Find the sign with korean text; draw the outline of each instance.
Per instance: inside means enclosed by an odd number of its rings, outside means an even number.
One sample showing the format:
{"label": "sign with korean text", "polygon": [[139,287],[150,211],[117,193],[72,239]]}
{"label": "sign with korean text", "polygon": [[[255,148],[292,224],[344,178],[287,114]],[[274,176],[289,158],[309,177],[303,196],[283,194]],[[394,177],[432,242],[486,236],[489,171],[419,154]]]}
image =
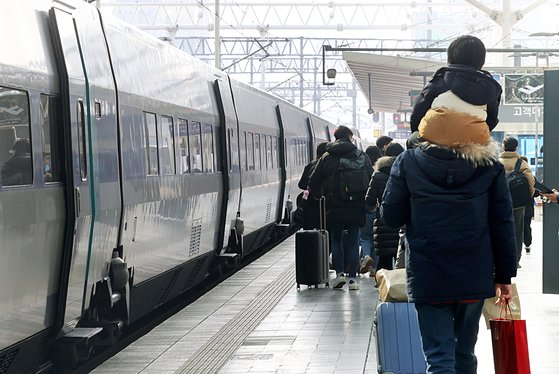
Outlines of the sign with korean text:
{"label": "sign with korean text", "polygon": [[504,77],[504,105],[530,105],[543,104],[544,94],[544,78],[543,74],[506,74]]}

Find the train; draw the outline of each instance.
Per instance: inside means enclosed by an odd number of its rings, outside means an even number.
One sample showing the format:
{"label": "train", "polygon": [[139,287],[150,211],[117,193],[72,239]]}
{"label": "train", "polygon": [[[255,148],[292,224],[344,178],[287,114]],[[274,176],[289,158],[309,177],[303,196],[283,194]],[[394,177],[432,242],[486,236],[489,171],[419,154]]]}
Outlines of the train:
{"label": "train", "polygon": [[[113,345],[131,324],[187,292],[224,268],[239,267],[242,261],[268,244],[291,235],[297,228],[291,220],[294,198],[300,191],[296,185],[305,165],[313,159],[316,144],[333,140],[335,125],[280,98],[240,82],[168,44],[102,12],[92,4],[71,0],[23,0],[0,5],[0,39],[4,52],[0,54],[0,270],[0,373],[36,373],[53,364],[52,352],[63,352],[71,367],[88,358],[98,345]],[[18,158],[19,171],[9,176],[6,165]]]}

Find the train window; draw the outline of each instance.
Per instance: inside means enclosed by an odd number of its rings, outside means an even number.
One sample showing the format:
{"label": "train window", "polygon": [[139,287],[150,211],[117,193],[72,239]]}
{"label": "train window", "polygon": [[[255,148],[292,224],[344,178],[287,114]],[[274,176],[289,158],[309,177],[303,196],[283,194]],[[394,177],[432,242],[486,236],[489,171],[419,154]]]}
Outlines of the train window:
{"label": "train window", "polygon": [[246,146],[247,156],[247,164],[248,170],[254,170],[254,134],[250,132],[248,133],[247,134],[247,142]]}
{"label": "train window", "polygon": [[219,172],[223,171],[222,164],[221,159],[222,161],[222,140],[221,136],[220,127],[216,126],[213,126],[214,134],[214,150],[215,158],[214,156],[215,169],[218,173]]}
{"label": "train window", "polygon": [[207,173],[215,173],[214,162],[215,162],[214,157],[214,149],[213,132],[212,125],[204,124],[202,127],[203,130],[202,133],[203,156],[205,171]]}
{"label": "train window", "polygon": [[261,162],[261,153],[260,148],[261,150],[260,143],[260,134],[255,134],[254,137],[254,143],[255,163],[255,170],[260,170],[262,169]]}
{"label": "train window", "polygon": [[87,149],[86,145],[85,126],[85,114],[83,101],[80,99],[77,103],[77,123],[79,162],[80,172],[80,176],[83,181],[87,179],[87,162],[86,151]]}
{"label": "train window", "polygon": [[189,140],[191,155],[191,168],[194,173],[202,173],[203,169],[202,143],[201,134],[201,126],[199,122],[191,122],[189,125]]}
{"label": "train window", "polygon": [[190,173],[190,154],[188,142],[188,122],[184,119],[178,118],[179,144],[180,166],[179,170],[181,174]]}
{"label": "train window", "polygon": [[94,105],[95,115],[96,118],[99,119],[101,118],[101,103],[99,101],[95,101]]}
{"label": "train window", "polygon": [[29,111],[29,101],[27,92],[4,87],[0,87],[0,179],[3,186],[26,185],[32,184],[33,176],[33,168],[31,146]]}
{"label": "train window", "polygon": [[229,171],[233,171],[234,169],[233,163],[234,161],[232,155],[232,143],[234,138],[234,134],[233,129],[228,129],[227,132],[227,154],[228,160],[227,164],[229,167]]}
{"label": "train window", "polygon": [[272,148],[272,139],[271,135],[267,135],[269,136],[266,136],[266,150],[267,158],[266,156],[267,168],[269,169],[273,169],[273,165]]}
{"label": "train window", "polygon": [[58,132],[57,126],[58,122],[57,113],[58,115],[58,102],[57,98],[42,94],[40,96],[40,113],[42,140],[42,150],[43,162],[42,167],[44,183],[61,181],[61,156]]}
{"label": "train window", "polygon": [[158,145],[157,140],[157,122],[155,113],[144,112],[144,122],[145,142],[146,148],[145,152],[146,158],[146,175],[158,175],[159,173]]}
{"label": "train window", "polygon": [[272,141],[272,157],[275,162],[274,161],[274,166],[275,168],[279,168],[278,146],[278,140],[277,136],[273,136]]}
{"label": "train window", "polygon": [[162,174],[176,174],[175,163],[175,155],[174,126],[172,117],[161,115],[161,153],[160,157],[161,163],[161,170]]}
{"label": "train window", "polygon": [[266,135],[262,135],[261,138],[262,144],[261,142],[262,150],[262,169],[267,169],[269,168],[268,163],[268,148],[267,137]]}
{"label": "train window", "polygon": [[241,157],[240,159],[242,164],[240,165],[243,170],[248,170],[247,161],[246,140],[247,136],[247,132],[243,130],[243,134],[240,137],[240,147]]}

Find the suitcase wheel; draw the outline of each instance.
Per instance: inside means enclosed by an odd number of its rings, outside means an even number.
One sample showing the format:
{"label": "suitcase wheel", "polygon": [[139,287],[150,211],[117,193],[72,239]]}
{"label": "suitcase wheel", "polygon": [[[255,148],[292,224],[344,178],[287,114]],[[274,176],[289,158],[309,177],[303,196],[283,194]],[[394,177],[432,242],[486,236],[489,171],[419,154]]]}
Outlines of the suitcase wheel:
{"label": "suitcase wheel", "polygon": [[300,291],[300,284],[297,284],[297,290]]}

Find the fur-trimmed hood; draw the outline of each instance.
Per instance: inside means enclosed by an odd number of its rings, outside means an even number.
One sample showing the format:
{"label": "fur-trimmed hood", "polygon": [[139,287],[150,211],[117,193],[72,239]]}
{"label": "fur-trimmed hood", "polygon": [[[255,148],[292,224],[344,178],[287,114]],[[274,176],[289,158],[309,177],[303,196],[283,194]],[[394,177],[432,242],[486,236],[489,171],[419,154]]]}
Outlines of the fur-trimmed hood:
{"label": "fur-trimmed hood", "polygon": [[437,145],[426,142],[421,143],[417,148],[407,152],[413,152],[420,168],[424,170],[429,179],[434,183],[441,186],[453,186],[460,185],[468,181],[472,178],[479,167],[489,167],[495,164],[498,160],[500,146],[496,141],[492,140],[488,144],[482,145],[473,143],[448,146]]}
{"label": "fur-trimmed hood", "polygon": [[489,166],[494,164],[499,158],[501,148],[499,143],[498,143],[493,139],[491,139],[488,144],[484,145],[472,143],[464,144],[457,144],[448,146],[444,146],[425,142],[420,143],[418,147],[425,148],[437,148],[451,152],[463,159],[470,161],[474,167],[481,166]]}
{"label": "fur-trimmed hood", "polygon": [[387,174],[391,173],[390,172],[390,169],[392,166],[396,157],[392,156],[381,156],[376,162],[374,166],[374,170],[377,171],[383,172]]}

